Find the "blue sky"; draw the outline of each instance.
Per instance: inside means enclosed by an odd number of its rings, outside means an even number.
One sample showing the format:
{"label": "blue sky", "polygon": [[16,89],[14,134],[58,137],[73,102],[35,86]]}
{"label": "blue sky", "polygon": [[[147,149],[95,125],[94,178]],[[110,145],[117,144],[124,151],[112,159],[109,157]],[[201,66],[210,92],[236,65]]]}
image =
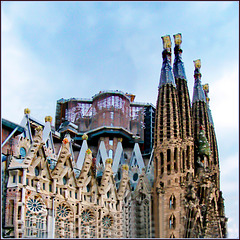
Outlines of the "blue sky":
{"label": "blue sky", "polygon": [[24,107],[30,108],[32,116],[43,121],[45,116],[50,115],[55,118],[56,101],[61,98],[90,98],[101,90],[119,90],[136,94],[136,101],[156,104],[160,72],[162,61],[162,43],[161,36],[170,35],[173,43],[173,34],[182,33],[182,42],[183,56],[190,94],[192,99],[194,78],[193,73],[194,69],[193,60],[202,59],[202,83],[209,83],[210,106],[212,113],[216,131],[220,158],[221,186],[225,199],[226,215],[229,219],[228,224],[229,238],[235,238],[239,236],[239,181],[239,151],[238,147],[239,127],[238,121],[239,109],[238,81],[239,77],[239,2],[233,2],[122,2],[57,2],[1,2],[2,64],[1,82],[2,86],[2,117],[17,123],[22,120]]}

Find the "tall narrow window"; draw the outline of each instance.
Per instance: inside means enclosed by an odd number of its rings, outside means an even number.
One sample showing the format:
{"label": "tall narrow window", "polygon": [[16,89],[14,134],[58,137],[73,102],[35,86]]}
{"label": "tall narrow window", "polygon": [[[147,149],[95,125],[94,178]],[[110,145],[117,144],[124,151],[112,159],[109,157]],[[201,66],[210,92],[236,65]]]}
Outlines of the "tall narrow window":
{"label": "tall narrow window", "polygon": [[182,150],[182,160],[183,172],[185,172],[185,152],[186,151]]}
{"label": "tall narrow window", "polygon": [[164,172],[164,156],[162,152],[160,153],[161,163],[161,174],[165,173]]}
{"label": "tall narrow window", "polygon": [[174,168],[175,172],[177,172],[177,168],[178,154],[178,150],[176,147],[174,150]]}
{"label": "tall narrow window", "polygon": [[176,220],[174,215],[172,214],[169,219],[169,228],[171,229],[175,229],[176,224]]}
{"label": "tall narrow window", "polygon": [[38,176],[40,171],[39,172],[39,167],[37,167],[39,166],[35,167],[35,176]]}
{"label": "tall narrow window", "polygon": [[167,174],[170,174],[171,172],[171,151],[169,148],[167,151]]}
{"label": "tall narrow window", "polygon": [[191,147],[187,146],[187,168],[190,169],[190,148]]}
{"label": "tall narrow window", "polygon": [[175,209],[176,207],[176,199],[174,195],[171,195],[170,199],[169,200],[169,208],[171,209]]}
{"label": "tall narrow window", "polygon": [[16,183],[16,175],[14,173],[13,178],[13,183]]}
{"label": "tall narrow window", "polygon": [[87,192],[90,192],[91,186],[90,182],[86,187],[87,188]]}
{"label": "tall narrow window", "polygon": [[[158,173],[159,166],[158,165],[158,159],[159,158],[155,157],[155,161],[156,165],[155,168],[155,172]],[[162,172],[161,173],[162,175]],[[157,174],[156,173],[156,175],[157,175]]]}

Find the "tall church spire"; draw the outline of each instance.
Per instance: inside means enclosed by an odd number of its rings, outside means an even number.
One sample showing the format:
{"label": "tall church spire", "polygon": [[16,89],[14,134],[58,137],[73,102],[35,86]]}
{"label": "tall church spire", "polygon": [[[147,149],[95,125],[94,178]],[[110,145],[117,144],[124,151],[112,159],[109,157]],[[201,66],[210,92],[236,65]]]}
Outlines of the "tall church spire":
{"label": "tall church spire", "polygon": [[195,81],[193,95],[193,99],[192,101],[193,103],[197,101],[202,101],[206,102],[206,98],[201,84],[201,72],[200,74],[201,63],[200,59],[194,61],[195,68],[194,75]]}
{"label": "tall church spire", "polygon": [[181,50],[182,37],[180,33],[179,34],[175,34],[174,37],[175,42],[175,46],[174,50],[175,58],[173,66],[173,70],[175,79],[178,78],[182,79],[187,80],[186,77],[184,65],[182,61],[182,48]]}
{"label": "tall church spire", "polygon": [[180,194],[183,194],[180,188],[179,180],[180,178],[182,168],[181,155],[181,138],[180,131],[177,90],[171,66],[171,41],[169,36],[162,37],[164,50],[163,51],[163,62],[160,79],[160,83],[158,91],[158,95],[156,112],[154,148],[154,206],[168,206],[165,208],[160,208],[154,212],[155,230],[155,237],[160,238],[168,238],[171,236],[180,237],[180,229],[181,227],[177,219],[180,219],[181,206],[179,205],[175,209],[176,202],[180,202]]}
{"label": "tall church spire", "polygon": [[203,90],[206,98],[207,106],[209,121],[211,125],[214,125],[212,116],[209,104],[210,99],[208,95],[209,91],[209,85],[207,84],[205,84],[201,87],[203,87]]}
{"label": "tall church spire", "polygon": [[175,80],[177,87],[178,97],[179,109],[180,117],[181,133],[182,139],[191,138],[192,136],[192,130],[191,111],[190,100],[188,88],[187,84],[187,80],[184,67],[184,64],[182,60],[182,48],[181,50],[182,37],[180,33],[175,35],[174,34],[175,46],[174,50],[175,58],[173,68]]}
{"label": "tall church spire", "polygon": [[206,97],[207,107],[208,114],[210,126],[210,143],[212,156],[211,157],[211,171],[214,172],[214,177],[218,187],[220,187],[219,171],[219,157],[217,144],[217,140],[215,132],[213,120],[209,104],[210,99],[208,95],[209,91],[209,86],[208,84],[204,84],[203,87],[204,92]]}
{"label": "tall church spire", "polygon": [[171,65],[171,40],[169,35],[162,37],[163,43],[163,47],[164,49],[162,53],[163,63],[161,71],[160,79],[159,88],[166,84],[171,84],[175,86],[175,82],[174,80],[173,73]]}

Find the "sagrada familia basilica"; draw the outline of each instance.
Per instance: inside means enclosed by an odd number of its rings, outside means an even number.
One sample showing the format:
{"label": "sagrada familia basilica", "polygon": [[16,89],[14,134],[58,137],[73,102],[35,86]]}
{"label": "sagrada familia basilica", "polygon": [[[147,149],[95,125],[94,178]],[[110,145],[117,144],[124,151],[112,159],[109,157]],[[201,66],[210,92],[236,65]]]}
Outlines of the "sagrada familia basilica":
{"label": "sagrada familia basilica", "polygon": [[188,84],[182,59],[182,35],[177,33],[174,37],[175,46],[174,51],[175,59],[172,67],[172,46],[170,36],[162,37],[163,43],[162,62],[156,107],[150,103],[134,102],[135,95],[118,91],[101,91],[89,99],[74,98],[57,100],[55,126],[52,125],[52,117],[46,116],[45,122],[35,119],[26,107],[22,121],[19,125],[2,118],[2,236],[6,238],[175,238],[227,238],[227,221],[224,210],[224,201],[220,186],[219,156],[214,126],[209,104],[209,84],[202,85],[200,72],[201,64],[200,60],[195,61],[193,98],[190,102]]}

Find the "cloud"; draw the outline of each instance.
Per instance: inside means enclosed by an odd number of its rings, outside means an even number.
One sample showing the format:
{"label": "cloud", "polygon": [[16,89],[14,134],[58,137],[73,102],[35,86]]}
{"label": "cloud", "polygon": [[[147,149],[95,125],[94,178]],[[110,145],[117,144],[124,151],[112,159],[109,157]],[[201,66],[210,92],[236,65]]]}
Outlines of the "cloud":
{"label": "cloud", "polygon": [[[239,87],[238,76],[238,69],[236,66],[232,66],[228,71],[224,72],[222,77],[216,81],[216,79],[210,86],[210,91],[209,95],[211,100],[210,102],[210,106],[212,110],[212,114],[214,119],[215,125],[217,129],[224,129],[227,131],[234,129],[234,130],[238,129],[239,121],[239,100],[238,91]],[[213,89],[213,94],[211,94],[211,89]]]}
{"label": "cloud", "polygon": [[239,240],[239,226],[237,222],[235,222],[233,218],[229,218],[228,221],[228,238],[238,238]]}

